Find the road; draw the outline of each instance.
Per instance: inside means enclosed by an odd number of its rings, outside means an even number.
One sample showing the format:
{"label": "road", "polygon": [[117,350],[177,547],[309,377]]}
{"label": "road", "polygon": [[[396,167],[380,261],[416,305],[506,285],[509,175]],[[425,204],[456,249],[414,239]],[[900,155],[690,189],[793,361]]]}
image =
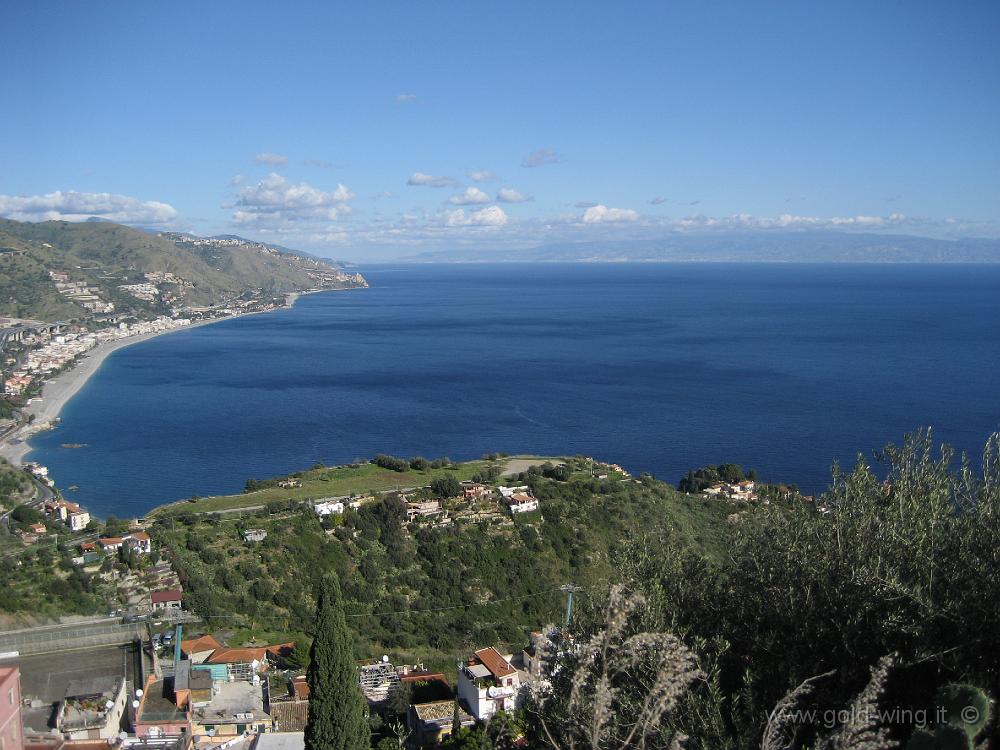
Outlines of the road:
{"label": "road", "polygon": [[[56,497],[56,493],[49,487],[40,481],[32,475],[29,476],[34,486],[34,497],[26,503],[31,506],[37,508]],[[2,533],[10,533],[10,515],[14,508],[0,515],[0,524],[4,527]]]}
{"label": "road", "polygon": [[141,638],[146,623],[123,624],[119,619],[101,618],[78,622],[49,626],[39,626],[18,630],[0,632],[0,653],[17,652],[22,655],[51,653],[79,648],[90,648],[125,644]]}
{"label": "road", "polygon": [[[0,632],[0,653],[17,652],[22,656],[127,644],[143,637],[147,626],[147,622],[123,623],[120,619],[102,617],[61,624],[35,627]],[[181,617],[173,619],[157,618],[156,622],[197,622],[201,620],[190,613],[183,612]]]}
{"label": "road", "polygon": [[[266,508],[266,505],[261,505],[249,506],[216,510],[197,510],[192,512],[198,514],[220,514],[239,513],[262,510]],[[421,487],[407,487],[398,489],[384,490],[375,494],[384,495],[396,492],[405,493],[416,492]],[[350,494],[343,496],[334,496],[322,498],[326,501],[340,501],[346,503],[353,498]]]}

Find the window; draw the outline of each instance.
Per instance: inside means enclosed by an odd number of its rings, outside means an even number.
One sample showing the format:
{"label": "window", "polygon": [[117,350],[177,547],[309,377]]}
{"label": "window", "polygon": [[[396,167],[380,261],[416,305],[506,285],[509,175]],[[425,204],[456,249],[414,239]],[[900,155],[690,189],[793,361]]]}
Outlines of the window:
{"label": "window", "polygon": [[10,687],[8,697],[9,705],[14,705],[15,701],[14,700],[14,689]]}

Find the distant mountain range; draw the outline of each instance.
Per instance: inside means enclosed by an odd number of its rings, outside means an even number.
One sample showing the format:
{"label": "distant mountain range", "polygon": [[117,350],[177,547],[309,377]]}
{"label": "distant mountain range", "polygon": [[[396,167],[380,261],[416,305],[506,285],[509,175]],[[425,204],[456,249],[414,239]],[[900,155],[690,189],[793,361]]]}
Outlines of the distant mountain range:
{"label": "distant mountain range", "polygon": [[[161,312],[171,307],[223,304],[243,295],[265,297],[318,288],[346,288],[366,285],[362,277],[346,273],[333,263],[303,253],[234,236],[203,238],[188,234],[144,231],[109,222],[21,222],[0,219],[0,315],[45,320],[74,319],[102,310],[107,303],[112,303],[116,312]],[[144,299],[125,288],[152,282],[158,287],[152,299]]]}
{"label": "distant mountain range", "polygon": [[530,248],[487,251],[460,249],[422,253],[404,259],[411,262],[786,262],[856,263],[1000,263],[1000,239],[968,239],[952,240],[900,235],[827,231],[787,231],[771,230],[739,233],[673,233],[658,239],[544,244]]}

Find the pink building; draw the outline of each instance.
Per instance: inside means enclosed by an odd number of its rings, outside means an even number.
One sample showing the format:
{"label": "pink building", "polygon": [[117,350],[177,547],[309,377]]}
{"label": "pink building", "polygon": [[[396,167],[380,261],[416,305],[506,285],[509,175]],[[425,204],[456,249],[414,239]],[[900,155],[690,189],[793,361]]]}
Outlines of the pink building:
{"label": "pink building", "polygon": [[5,750],[23,750],[23,733],[21,713],[21,699],[19,675],[19,669],[16,665],[12,667],[0,667],[0,749]]}

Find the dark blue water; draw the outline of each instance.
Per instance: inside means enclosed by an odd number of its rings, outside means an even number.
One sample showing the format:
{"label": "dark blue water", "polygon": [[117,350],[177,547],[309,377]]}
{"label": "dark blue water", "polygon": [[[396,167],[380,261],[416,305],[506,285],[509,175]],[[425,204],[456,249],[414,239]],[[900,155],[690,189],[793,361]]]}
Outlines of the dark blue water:
{"label": "dark blue water", "polygon": [[[307,296],[291,310],[239,319],[166,336],[116,352],[63,412],[63,426],[36,439],[34,458],[48,465],[60,486],[78,485],[71,496],[101,516],[140,514],[158,503],[198,494],[239,492],[248,476],[263,478],[305,468],[317,461],[332,464],[380,453],[463,459],[494,451],[596,455],[674,482],[687,468],[731,460],[754,468],[766,479],[793,482],[812,491],[825,487],[833,459],[852,466],[858,450],[867,453],[921,425],[933,425],[940,438],[977,455],[1000,419],[1000,266],[650,265],[392,266],[366,269],[372,289]],[[86,443],[84,449],[61,449],[61,443]]]}

